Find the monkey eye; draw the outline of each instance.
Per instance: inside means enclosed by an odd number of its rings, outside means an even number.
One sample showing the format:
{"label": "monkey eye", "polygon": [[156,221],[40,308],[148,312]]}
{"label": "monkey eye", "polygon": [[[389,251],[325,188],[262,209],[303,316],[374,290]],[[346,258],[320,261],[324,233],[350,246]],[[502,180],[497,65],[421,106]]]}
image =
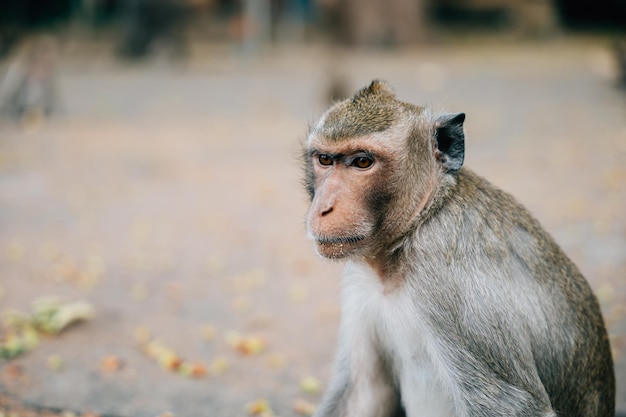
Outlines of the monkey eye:
{"label": "monkey eye", "polygon": [[318,160],[321,165],[325,166],[329,166],[333,164],[333,160],[332,159],[329,155],[325,154],[321,154],[318,156]]}
{"label": "monkey eye", "polygon": [[351,165],[362,169],[368,168],[374,163],[373,159],[369,157],[362,156],[356,158],[352,161]]}

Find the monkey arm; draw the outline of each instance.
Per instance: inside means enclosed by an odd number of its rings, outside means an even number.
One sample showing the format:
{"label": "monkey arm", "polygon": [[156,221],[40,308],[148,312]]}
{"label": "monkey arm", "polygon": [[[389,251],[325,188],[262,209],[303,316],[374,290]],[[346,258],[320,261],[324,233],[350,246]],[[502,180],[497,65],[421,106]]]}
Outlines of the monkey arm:
{"label": "monkey arm", "polygon": [[503,366],[501,357],[481,358],[469,351],[457,352],[457,359],[464,358],[462,363],[455,361],[455,368],[457,368],[459,377],[458,384],[465,407],[467,416],[495,417],[504,415],[514,417],[555,417],[549,398],[538,377],[534,371],[534,364],[530,363],[517,364],[521,372],[516,375],[516,369]]}
{"label": "monkey arm", "polygon": [[326,391],[322,400],[316,411],[315,417],[330,417],[343,415],[346,407],[346,403],[348,395],[347,392],[349,388],[350,377],[347,371],[347,364],[345,363],[345,358],[337,357],[336,361],[333,379],[331,381],[329,387]]}
{"label": "monkey arm", "polygon": [[503,367],[501,358],[478,358],[469,352],[459,353],[458,358],[466,357],[463,364],[456,364],[460,375],[458,383],[468,416],[495,417],[499,416],[534,417],[556,417],[547,393],[536,374],[534,363],[519,363],[517,369]]}
{"label": "monkey arm", "polygon": [[344,310],[340,332],[340,338],[339,349],[335,363],[334,375],[315,416],[320,417],[399,417],[404,414],[400,405],[399,395],[393,384],[384,360],[380,354],[370,329],[367,325],[368,321],[362,317],[358,317],[358,313],[349,309]]}
{"label": "monkey arm", "polygon": [[[524,328],[507,323],[508,319],[498,306],[488,304],[488,312],[482,308],[484,304],[470,299],[466,300],[471,305],[465,305],[455,297],[446,298],[444,294],[430,293],[438,296],[440,304],[455,303],[432,314],[418,318],[426,323],[433,338],[429,345],[435,347],[431,360],[454,405],[455,416],[472,417],[498,417],[502,416],[521,417],[553,417],[550,399],[538,374],[529,334]],[[411,398],[419,397],[419,393],[405,389],[412,386],[404,382],[402,392],[408,416],[418,416],[424,405],[411,405]],[[480,291],[480,296],[487,297],[484,291]],[[509,331],[511,327],[516,331]]]}
{"label": "monkey arm", "polygon": [[405,415],[400,405],[399,395],[388,379],[382,365],[375,360],[372,361],[370,355],[362,351],[349,354],[345,351],[340,353],[335,365],[334,375],[314,417],[399,417]]}

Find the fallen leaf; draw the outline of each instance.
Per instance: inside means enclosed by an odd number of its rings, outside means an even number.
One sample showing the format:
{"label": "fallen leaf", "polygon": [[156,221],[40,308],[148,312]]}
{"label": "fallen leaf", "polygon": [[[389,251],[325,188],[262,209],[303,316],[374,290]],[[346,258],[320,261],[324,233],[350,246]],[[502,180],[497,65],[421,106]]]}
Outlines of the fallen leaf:
{"label": "fallen leaf", "polygon": [[0,358],[5,359],[9,359],[19,355],[26,351],[24,344],[20,336],[14,333],[10,333],[5,337],[3,342],[0,348]]}
{"label": "fallen leaf", "polygon": [[181,358],[173,352],[169,351],[164,351],[157,359],[161,366],[166,369],[176,371],[181,366],[183,362]]}
{"label": "fallen leaf", "polygon": [[212,375],[217,376],[221,375],[228,369],[230,365],[228,360],[226,358],[220,357],[215,359],[214,359],[210,365],[210,371]]}
{"label": "fallen leaf", "polygon": [[205,365],[201,363],[193,363],[191,367],[191,371],[190,376],[197,378],[203,377],[207,375],[207,369]]}
{"label": "fallen leaf", "polygon": [[37,332],[30,323],[16,323],[18,324],[8,326],[7,333],[5,336],[0,339],[0,359],[10,359],[35,348],[39,343],[39,337]]}
{"label": "fallen leaf", "polygon": [[305,400],[299,399],[295,401],[294,400],[293,409],[294,411],[299,414],[307,416],[312,416],[315,412],[316,408],[315,405]]}
{"label": "fallen leaf", "polygon": [[174,370],[180,375],[187,377],[191,376],[192,369],[192,365],[190,363],[182,361],[180,364],[176,369],[172,369]]}
{"label": "fallen leaf", "polygon": [[246,355],[256,355],[262,352],[265,348],[265,342],[261,338],[253,336],[249,336],[251,337],[246,337],[242,339],[238,346],[236,347],[238,351]]}
{"label": "fallen leaf", "polygon": [[246,409],[249,415],[261,415],[267,413],[272,416],[273,414],[268,401],[265,399],[258,399],[253,402],[247,405]]}
{"label": "fallen leaf", "polygon": [[39,336],[36,330],[31,326],[27,326],[22,328],[22,338],[24,346],[26,350],[31,350],[36,347],[39,343]]}
{"label": "fallen leaf", "polygon": [[47,365],[50,370],[55,371],[59,371],[63,366],[63,360],[60,355],[56,354],[54,354],[47,357]]}
{"label": "fallen leaf", "polygon": [[311,376],[307,376],[300,381],[300,387],[302,391],[308,394],[314,394],[319,392],[321,387],[321,384],[319,380]]}
{"label": "fallen leaf", "polygon": [[177,373],[182,376],[198,378],[205,376],[208,373],[205,365],[201,363],[193,363],[185,360],[173,350],[156,340],[152,340],[141,344],[141,348],[147,356],[156,361],[164,369]]}
{"label": "fallen leaf", "polygon": [[33,325],[40,331],[53,334],[57,334],[73,323],[80,321],[91,319],[94,314],[94,310],[90,303],[81,301],[65,303],[52,296],[48,296],[36,299],[34,303]]}
{"label": "fallen leaf", "polygon": [[110,373],[118,371],[122,368],[123,362],[120,357],[113,355],[108,355],[101,360],[100,367],[101,370],[106,373]]}

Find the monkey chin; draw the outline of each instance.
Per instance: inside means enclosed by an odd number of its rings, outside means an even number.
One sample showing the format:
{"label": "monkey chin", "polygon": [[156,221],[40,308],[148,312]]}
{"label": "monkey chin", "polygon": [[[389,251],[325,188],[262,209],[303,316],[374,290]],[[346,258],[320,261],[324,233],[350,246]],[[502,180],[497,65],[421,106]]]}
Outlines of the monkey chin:
{"label": "monkey chin", "polygon": [[341,259],[360,254],[364,247],[364,236],[355,236],[353,237],[327,238],[319,238],[315,239],[317,252],[320,256],[331,259]]}

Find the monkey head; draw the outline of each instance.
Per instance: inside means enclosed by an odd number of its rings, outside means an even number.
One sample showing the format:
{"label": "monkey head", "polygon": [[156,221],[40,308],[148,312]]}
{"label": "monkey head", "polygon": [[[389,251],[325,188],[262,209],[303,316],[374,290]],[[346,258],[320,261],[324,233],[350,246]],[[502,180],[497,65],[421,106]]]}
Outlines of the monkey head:
{"label": "monkey head", "polygon": [[454,175],[462,167],[464,155],[463,113],[434,117],[429,110],[398,100],[385,82],[374,80],[370,85],[360,90],[351,98],[334,104],[308,132],[304,152],[306,185],[311,201],[307,217],[307,226],[310,237],[315,241],[318,254],[328,258],[343,258],[351,256],[377,257],[382,250],[393,249],[455,182]]}

